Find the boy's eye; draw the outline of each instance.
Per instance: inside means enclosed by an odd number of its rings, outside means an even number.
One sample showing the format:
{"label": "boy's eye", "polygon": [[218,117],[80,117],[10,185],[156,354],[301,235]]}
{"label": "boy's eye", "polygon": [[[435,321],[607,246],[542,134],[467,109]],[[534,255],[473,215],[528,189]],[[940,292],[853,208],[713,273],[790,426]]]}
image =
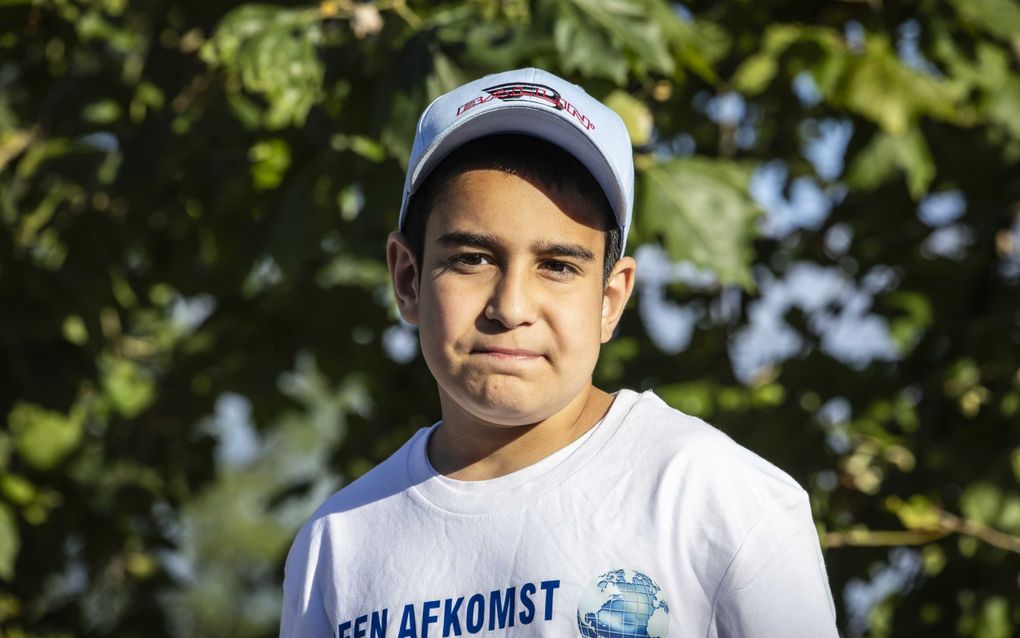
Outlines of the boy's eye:
{"label": "boy's eye", "polygon": [[452,256],[449,261],[453,266],[479,266],[490,262],[489,258],[485,255],[480,253],[463,253]]}
{"label": "boy's eye", "polygon": [[543,268],[558,275],[574,275],[579,274],[579,270],[576,267],[569,263],[557,260],[550,260],[543,262]]}

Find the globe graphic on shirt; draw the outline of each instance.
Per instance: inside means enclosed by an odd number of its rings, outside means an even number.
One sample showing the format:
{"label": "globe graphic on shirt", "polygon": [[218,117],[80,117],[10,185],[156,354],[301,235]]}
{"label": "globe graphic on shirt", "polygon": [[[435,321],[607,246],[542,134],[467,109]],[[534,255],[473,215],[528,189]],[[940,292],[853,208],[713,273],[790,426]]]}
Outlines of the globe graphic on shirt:
{"label": "globe graphic on shirt", "polygon": [[602,574],[583,591],[579,600],[577,618],[579,631],[584,638],[665,638],[668,633],[669,620],[667,603],[660,594],[660,588],[649,576],[637,571],[618,569]]}

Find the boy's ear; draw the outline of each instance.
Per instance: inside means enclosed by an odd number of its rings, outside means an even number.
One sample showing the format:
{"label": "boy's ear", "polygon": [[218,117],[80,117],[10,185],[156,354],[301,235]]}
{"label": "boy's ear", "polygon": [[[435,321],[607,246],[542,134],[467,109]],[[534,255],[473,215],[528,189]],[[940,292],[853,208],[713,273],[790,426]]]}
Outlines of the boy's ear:
{"label": "boy's ear", "polygon": [[623,256],[616,263],[611,274],[604,287],[601,322],[601,343],[606,343],[610,340],[633,290],[636,276],[636,262],[632,257]]}
{"label": "boy's ear", "polygon": [[419,285],[420,279],[417,263],[406,237],[400,232],[391,232],[388,238],[387,245],[387,262],[399,313],[406,323],[418,324],[419,300]]}

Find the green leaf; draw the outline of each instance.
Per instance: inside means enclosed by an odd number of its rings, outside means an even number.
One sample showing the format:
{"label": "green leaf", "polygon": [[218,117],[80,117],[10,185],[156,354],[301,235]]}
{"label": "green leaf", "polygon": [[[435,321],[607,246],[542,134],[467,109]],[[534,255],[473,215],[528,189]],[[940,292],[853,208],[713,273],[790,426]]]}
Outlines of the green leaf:
{"label": "green leaf", "polygon": [[690,261],[715,272],[722,283],[737,283],[747,288],[753,286],[749,267],[753,258],[752,242],[756,234],[755,223],[760,211],[748,192],[750,168],[736,163],[694,157],[676,159],[657,164],[650,163],[638,169],[635,228],[643,239],[651,240],[658,235],[673,259]]}
{"label": "green leaf", "polygon": [[[551,52],[552,46],[551,34],[538,34],[533,29],[523,28],[510,28],[506,25],[487,21],[479,22],[473,14],[463,18],[464,23],[468,23],[469,27],[462,31],[454,29],[439,32],[440,37],[450,35],[453,39],[453,44],[465,47],[465,58],[483,68],[494,69],[509,69],[521,67],[533,62],[534,58],[540,51]],[[492,46],[493,41],[500,41],[500,46],[496,47]]]}
{"label": "green leaf", "polygon": [[263,117],[266,128],[275,129],[303,123],[311,107],[322,98],[324,71],[316,46],[319,36],[316,11],[306,9],[286,9],[265,5],[243,5],[227,14],[220,23],[214,35],[202,48],[201,57],[212,66],[221,66],[240,79],[244,88],[265,98],[270,106]]}
{"label": "green leaf", "polygon": [[559,60],[565,72],[578,71],[587,77],[605,77],[611,79],[617,84],[623,84],[626,78],[628,67],[626,61],[602,30],[590,28],[575,11],[568,10],[554,23],[553,40],[559,55]]}
{"label": "green leaf", "polygon": [[143,120],[148,109],[161,109],[165,102],[165,96],[162,89],[148,81],[139,84],[131,103],[130,108],[131,117],[135,122]]}
{"label": "green leaf", "polygon": [[324,288],[330,288],[336,286],[358,286],[368,289],[375,289],[386,285],[389,280],[388,270],[385,265],[376,259],[365,259],[350,255],[342,254],[321,268],[316,277],[317,283]]}
{"label": "green leaf", "polygon": [[1020,412],[1020,393],[1014,391],[1005,395],[1000,403],[1000,413],[1007,418],[1011,418],[1019,412]]}
{"label": "green leaf", "polygon": [[625,371],[627,362],[631,360],[639,353],[639,341],[632,337],[618,337],[603,345],[600,351],[595,375],[598,383],[617,384]]}
{"label": "green leaf", "polygon": [[1014,631],[1016,626],[1015,617],[1011,618],[1009,601],[1004,596],[993,596],[984,602],[977,620],[976,628],[974,635],[980,638],[1009,638],[1014,635]]}
{"label": "green leaf", "polygon": [[966,357],[955,361],[946,373],[943,386],[947,396],[956,398],[961,396],[979,384],[981,380],[981,372],[977,362],[972,358]]}
{"label": "green leaf", "polygon": [[[0,432],[0,470],[4,470],[10,465],[10,461],[13,448],[11,438],[6,432]],[[1018,453],[1015,455],[1019,464],[1020,462],[1020,449],[1018,449]],[[1020,481],[1020,469],[1018,470],[1018,481]],[[1020,464],[1016,466],[1020,468]]]}
{"label": "green leaf", "polygon": [[11,130],[4,130],[3,122],[0,120],[0,172],[12,160],[18,157],[24,150],[30,146],[37,137],[37,132],[17,129]]}
{"label": "green leaf", "polygon": [[895,496],[888,497],[885,502],[887,508],[898,516],[905,528],[913,530],[930,530],[939,528],[940,515],[938,510],[928,498],[920,495],[913,495],[905,502]]}
{"label": "green leaf", "polygon": [[[734,73],[733,84],[736,89],[748,95],[761,94],[779,73],[781,61],[787,70],[783,77],[792,77],[799,71],[808,69],[825,101],[831,105],[848,110],[873,121],[890,134],[902,135],[922,116],[958,123],[965,121],[968,115],[957,106],[966,93],[966,88],[957,82],[938,79],[908,66],[901,61],[884,36],[868,35],[862,53],[849,53],[839,33],[832,28],[774,25],[766,32],[761,50],[747,59]],[[781,59],[789,51],[788,59]]]}
{"label": "green leaf", "polygon": [[411,146],[415,132],[415,124],[422,110],[428,103],[419,95],[407,90],[393,92],[389,97],[389,103],[390,111],[388,119],[380,135],[380,140],[391,155],[398,158],[402,167],[406,169],[406,164],[411,152]]}
{"label": "green leaf", "polygon": [[656,393],[668,404],[685,413],[705,419],[710,418],[714,411],[715,405],[713,387],[709,382],[694,381],[690,382],[672,384],[656,387]]}
{"label": "green leaf", "polygon": [[23,506],[30,504],[37,497],[37,491],[34,485],[23,477],[15,474],[4,473],[0,475],[0,491],[7,500],[14,505]]}
{"label": "green leaf", "polygon": [[935,166],[927,144],[919,129],[915,127],[900,135],[877,132],[868,145],[855,156],[847,173],[847,182],[850,186],[864,190],[873,190],[896,174],[895,169],[902,170],[906,177],[908,190],[915,200],[921,199],[925,194],[935,174]]}
{"label": "green leaf", "polygon": [[[658,3],[647,0],[632,2],[620,0],[557,0],[551,10],[556,15],[552,38],[558,54],[558,61],[564,71],[571,72],[578,71],[585,76],[607,78],[619,85],[625,84],[629,75],[646,76],[650,73],[672,75],[676,68],[676,62],[671,51],[671,38],[679,35],[676,15],[664,14]],[[707,64],[700,64],[703,72]],[[664,29],[672,31],[668,36]]]}
{"label": "green leaf", "polygon": [[829,101],[871,120],[893,135],[904,135],[919,117],[925,115],[950,122],[958,120],[957,102],[960,97],[960,87],[933,78],[902,63],[885,38],[874,36],[868,38],[864,53],[847,59],[845,68],[839,81],[827,95]]}
{"label": "green leaf", "polygon": [[300,125],[321,94],[324,70],[308,31],[293,32],[282,29],[271,29],[255,37],[242,49],[239,64],[243,84],[249,91],[260,93],[268,100],[270,107],[266,115],[266,127],[273,129],[282,128],[292,123]]}
{"label": "green leaf", "polygon": [[951,0],[953,4],[963,19],[979,26],[995,36],[1015,42],[1020,40],[1020,4],[1012,0]]}
{"label": "green leaf", "polygon": [[761,93],[772,81],[776,75],[779,68],[778,60],[784,51],[801,37],[803,29],[797,26],[779,24],[770,26],[765,33],[761,50],[744,61],[734,74],[732,82],[735,89],[748,95],[755,95]]}
{"label": "green leaf", "polygon": [[386,147],[381,143],[365,136],[356,135],[352,136],[341,134],[337,134],[332,137],[330,141],[330,145],[334,150],[341,151],[349,150],[369,161],[377,163],[382,162],[386,157]]}
{"label": "green leaf", "polygon": [[104,99],[85,106],[82,110],[82,116],[83,120],[92,124],[108,124],[117,120],[121,114],[121,109],[118,103],[111,99]]}
{"label": "green leaf", "polygon": [[134,418],[150,405],[155,397],[155,384],[140,370],[138,365],[128,359],[119,359],[105,358],[100,365],[102,373],[102,386],[114,409],[126,418]]}
{"label": "green leaf", "polygon": [[782,404],[786,396],[786,391],[784,387],[777,383],[765,383],[754,388],[750,395],[752,404],[759,407],[774,407]]}
{"label": "green leaf", "polygon": [[626,126],[633,145],[640,146],[648,144],[651,138],[653,123],[653,117],[647,105],[624,91],[618,90],[613,92],[603,100],[604,104],[616,112],[623,120]]}
{"label": "green leaf", "polygon": [[997,526],[1009,533],[1015,534],[1020,531],[1020,497],[1013,495],[1006,498],[1001,508],[996,521]]}
{"label": "green leaf", "polygon": [[1002,494],[1000,488],[987,482],[975,482],[968,486],[961,497],[961,509],[965,517],[972,521],[987,525],[994,525],[998,516],[1002,503]]}
{"label": "green leaf", "polygon": [[936,576],[944,569],[947,562],[945,552],[937,543],[924,546],[921,551],[924,575],[931,577]]}
{"label": "green leaf", "polygon": [[65,138],[53,138],[39,141],[29,146],[22,158],[17,164],[17,178],[27,180],[33,177],[41,166],[48,160],[61,157],[81,149],[81,146]]}
{"label": "green leaf", "polygon": [[255,189],[259,191],[274,189],[282,182],[291,163],[290,147],[285,140],[275,138],[261,141],[253,145],[248,154],[249,158],[252,162],[251,172]]}
{"label": "green leaf", "polygon": [[714,65],[726,55],[730,48],[730,36],[722,26],[714,22],[694,18],[689,21],[679,19],[672,4],[653,2],[649,8],[649,17],[660,25],[672,51],[674,57],[681,67],[688,69],[707,82],[714,84],[718,83],[719,79]]}
{"label": "green leaf", "polygon": [[778,66],[776,57],[765,53],[761,53],[750,57],[741,64],[732,80],[732,84],[736,90],[747,95],[752,96],[759,94],[770,84],[777,72]]}
{"label": "green leaf", "polygon": [[615,43],[623,45],[624,49],[633,52],[638,57],[639,67],[666,74],[673,73],[675,64],[659,24],[649,18],[647,3],[621,0],[572,0],[573,4],[581,10],[598,28],[611,35]]}
{"label": "green leaf", "polygon": [[920,293],[908,291],[895,291],[884,297],[884,302],[892,308],[900,310],[904,313],[890,320],[890,332],[901,354],[905,355],[910,353],[920,340],[926,330],[933,320],[933,311],[930,302],[926,296]]}
{"label": "green leaf", "polygon": [[1011,77],[1005,82],[989,92],[988,97],[987,112],[990,119],[1005,128],[1013,138],[1020,139],[1020,77]]}
{"label": "green leaf", "polygon": [[142,37],[141,32],[128,28],[123,28],[104,18],[100,12],[94,9],[86,11],[74,24],[82,39],[86,41],[93,40],[102,41],[121,53],[128,53],[145,43],[146,39]]}
{"label": "green leaf", "polygon": [[236,64],[243,48],[249,45],[251,38],[270,29],[287,29],[306,26],[317,19],[315,13],[307,10],[292,10],[266,4],[244,4],[227,13],[220,21],[213,36],[201,49],[200,55],[208,64],[230,66]]}
{"label": "green leaf", "polygon": [[437,98],[441,95],[453,90],[470,79],[475,79],[466,77],[456,66],[451,58],[439,51],[434,51],[432,55],[433,70],[426,78],[426,90],[430,100]]}
{"label": "green leaf", "polygon": [[62,327],[63,336],[66,340],[75,345],[84,345],[88,340],[89,336],[87,328],[83,320],[79,315],[72,314],[65,317]]}
{"label": "green leaf", "polygon": [[236,92],[227,96],[227,102],[236,120],[244,127],[249,130],[255,130],[262,124],[262,111],[259,105],[252,99],[240,92]]}
{"label": "green leaf", "polygon": [[13,436],[15,448],[22,459],[29,465],[40,470],[47,470],[54,467],[78,446],[83,433],[82,417],[77,413],[69,417],[61,413],[49,410],[34,404],[20,402],[15,404],[8,416],[8,425]]}
{"label": "green leaf", "polygon": [[13,580],[16,560],[20,547],[20,537],[16,520],[12,511],[6,504],[0,502],[0,577],[9,582]]}

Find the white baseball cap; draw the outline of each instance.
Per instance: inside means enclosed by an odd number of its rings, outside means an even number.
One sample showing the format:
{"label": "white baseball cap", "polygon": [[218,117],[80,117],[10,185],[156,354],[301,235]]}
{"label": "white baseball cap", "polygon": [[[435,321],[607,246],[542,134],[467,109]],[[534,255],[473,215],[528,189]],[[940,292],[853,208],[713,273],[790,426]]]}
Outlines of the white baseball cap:
{"label": "white baseball cap", "polygon": [[474,139],[492,134],[515,133],[537,137],[559,146],[581,162],[601,186],[613,210],[621,232],[621,246],[626,247],[626,239],[632,216],[634,181],[632,146],[625,124],[615,112],[586,93],[581,87],[541,69],[526,68],[489,75],[463,85],[439,97],[426,108],[419,120],[407,170],[398,226],[403,230],[409,199],[440,161],[456,148]]}

